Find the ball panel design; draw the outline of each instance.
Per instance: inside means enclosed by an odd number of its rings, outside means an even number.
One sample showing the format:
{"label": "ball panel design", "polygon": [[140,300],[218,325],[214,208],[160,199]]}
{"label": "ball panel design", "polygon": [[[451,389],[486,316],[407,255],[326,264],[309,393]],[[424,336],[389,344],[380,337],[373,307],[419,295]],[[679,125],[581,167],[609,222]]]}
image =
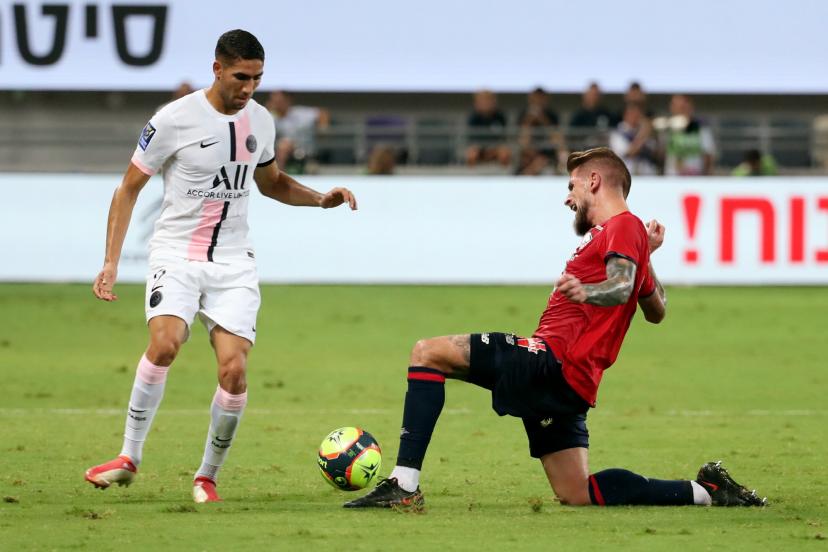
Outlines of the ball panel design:
{"label": "ball panel design", "polygon": [[354,427],[344,427],[331,432],[323,441],[319,448],[318,463],[321,472],[326,481],[336,488],[347,491],[362,489],[369,485],[379,472],[381,465],[381,450],[377,442],[369,433]]}

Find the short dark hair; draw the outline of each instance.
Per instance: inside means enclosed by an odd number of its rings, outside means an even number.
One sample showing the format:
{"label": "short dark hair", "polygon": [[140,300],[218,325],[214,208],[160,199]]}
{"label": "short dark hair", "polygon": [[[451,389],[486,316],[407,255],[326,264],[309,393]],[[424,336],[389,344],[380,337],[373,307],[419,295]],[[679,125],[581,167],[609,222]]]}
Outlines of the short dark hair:
{"label": "short dark hair", "polygon": [[570,174],[577,168],[592,162],[600,163],[615,173],[615,177],[619,179],[622,187],[624,198],[628,196],[631,186],[631,176],[629,170],[623,160],[613,151],[607,147],[599,147],[581,151],[572,152],[568,157],[567,162],[567,170]]}
{"label": "short dark hair", "polygon": [[259,60],[264,61],[265,55],[262,45],[254,35],[242,29],[235,29],[226,32],[220,36],[217,42],[215,50],[215,57],[220,60],[229,62],[241,59],[246,60]]}

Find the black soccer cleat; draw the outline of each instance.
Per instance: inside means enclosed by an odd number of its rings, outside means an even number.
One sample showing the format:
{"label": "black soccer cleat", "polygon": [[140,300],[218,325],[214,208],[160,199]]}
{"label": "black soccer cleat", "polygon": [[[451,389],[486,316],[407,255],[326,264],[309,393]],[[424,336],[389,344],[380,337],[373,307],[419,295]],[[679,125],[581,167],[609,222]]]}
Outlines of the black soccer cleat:
{"label": "black soccer cleat", "polygon": [[412,492],[406,491],[399,486],[396,478],[386,478],[381,480],[371,492],[359,498],[344,504],[343,507],[348,508],[402,508],[421,509],[424,505],[424,498],[419,488]]}
{"label": "black soccer cleat", "polygon": [[700,468],[696,481],[707,490],[711,497],[713,506],[757,506],[762,507],[767,505],[767,499],[757,496],[755,490],[751,491],[734,481],[720,462],[708,462]]}

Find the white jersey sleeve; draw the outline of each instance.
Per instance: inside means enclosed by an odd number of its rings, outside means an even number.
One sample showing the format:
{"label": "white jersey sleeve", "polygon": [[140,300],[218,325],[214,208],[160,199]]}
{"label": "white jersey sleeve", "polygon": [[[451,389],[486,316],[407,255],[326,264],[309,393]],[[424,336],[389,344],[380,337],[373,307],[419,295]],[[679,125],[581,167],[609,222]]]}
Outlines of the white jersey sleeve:
{"label": "white jersey sleeve", "polygon": [[162,109],[153,116],[141,132],[135,151],[131,160],[141,171],[148,175],[152,175],[159,171],[164,164],[178,149],[179,132],[169,109]]}
{"label": "white jersey sleeve", "polygon": [[267,133],[263,140],[263,146],[257,164],[260,167],[268,165],[275,160],[275,137],[276,133],[274,120],[266,109],[262,108],[263,116],[268,122],[266,125]]}

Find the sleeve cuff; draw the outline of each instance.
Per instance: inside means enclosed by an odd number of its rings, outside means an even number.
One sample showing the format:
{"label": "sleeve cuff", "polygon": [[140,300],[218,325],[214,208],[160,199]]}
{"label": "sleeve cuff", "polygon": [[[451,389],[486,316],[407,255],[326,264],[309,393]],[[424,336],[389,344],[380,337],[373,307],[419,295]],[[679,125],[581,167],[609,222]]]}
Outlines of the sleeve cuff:
{"label": "sleeve cuff", "polygon": [[613,251],[608,251],[604,257],[604,262],[606,263],[610,257],[619,257],[627,260],[631,262],[637,266],[638,265],[637,261],[629,256]]}
{"label": "sleeve cuff", "polygon": [[275,155],[274,157],[267,161],[260,163],[257,164],[257,168],[259,168],[267,166],[271,164],[275,161]]}
{"label": "sleeve cuff", "polygon": [[131,160],[131,163],[137,167],[140,171],[149,176],[153,176],[157,171],[151,169],[145,165],[134,155]]}

